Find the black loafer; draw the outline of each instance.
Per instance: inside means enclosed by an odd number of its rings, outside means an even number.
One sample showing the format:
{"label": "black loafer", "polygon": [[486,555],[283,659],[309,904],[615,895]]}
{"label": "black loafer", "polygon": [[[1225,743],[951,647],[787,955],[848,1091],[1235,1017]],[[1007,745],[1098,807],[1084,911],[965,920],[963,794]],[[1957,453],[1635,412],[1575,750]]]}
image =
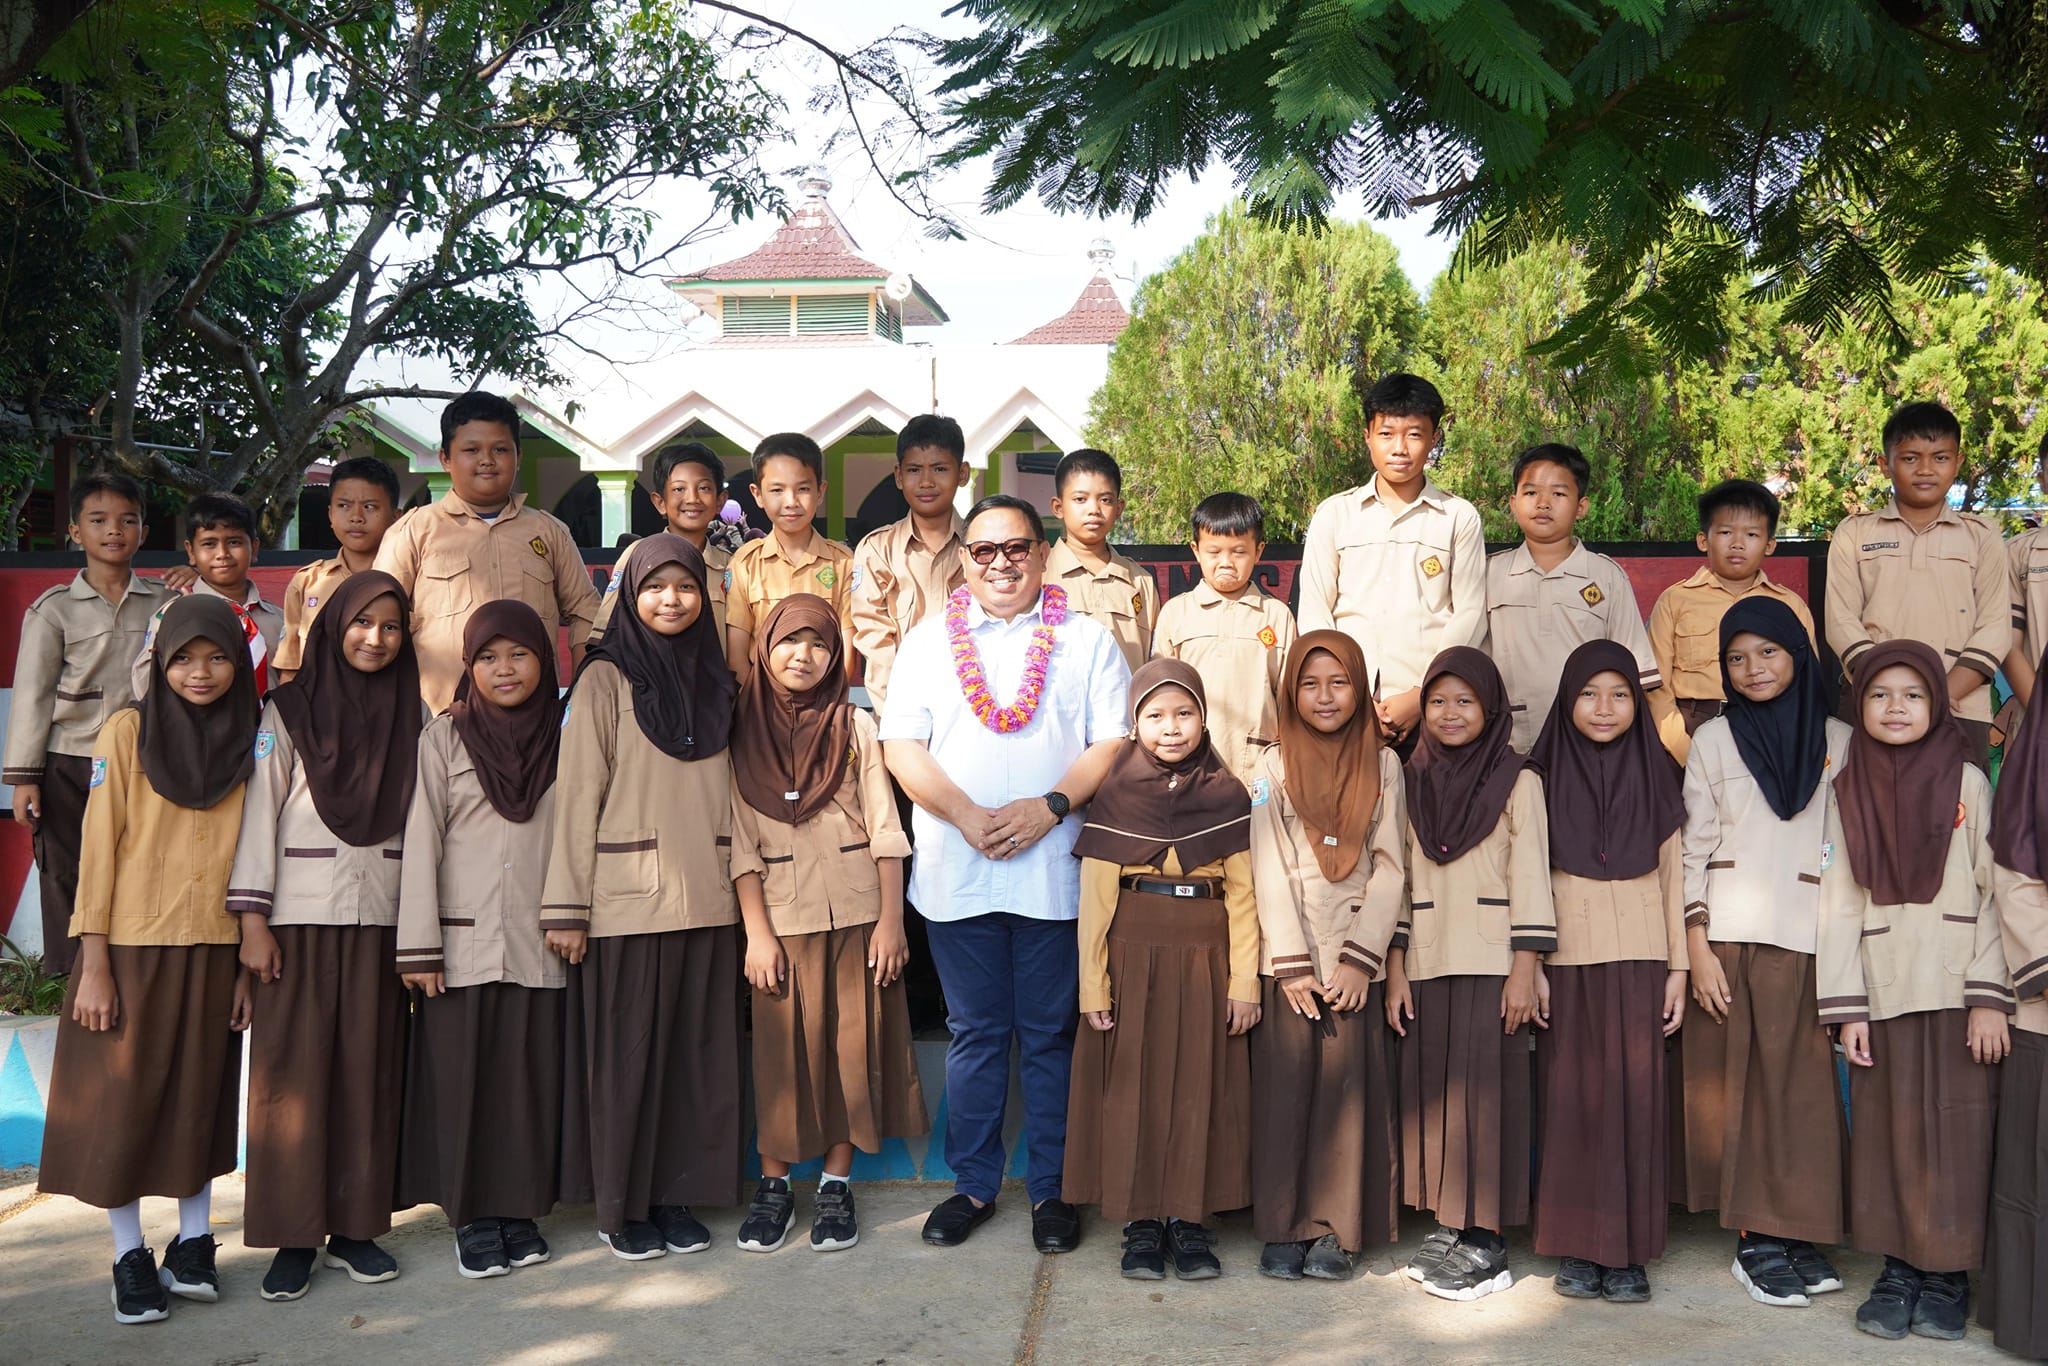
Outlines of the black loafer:
{"label": "black loafer", "polygon": [[1294,1281],[1303,1279],[1306,1256],[1311,1244],[1302,1240],[1264,1244],[1257,1268],[1262,1275],[1277,1279]]}
{"label": "black loafer", "polygon": [[1050,1198],[1035,1206],[1032,1213],[1032,1237],[1035,1248],[1041,1253],[1056,1254],[1074,1251],[1079,1245],[1081,1233],[1080,1216],[1073,1205],[1057,1198]]}
{"label": "black loafer", "polygon": [[964,1242],[973,1230],[993,1215],[995,1208],[994,1201],[978,1206],[965,1193],[956,1193],[934,1208],[923,1227],[922,1236],[925,1242],[938,1246],[956,1246]]}

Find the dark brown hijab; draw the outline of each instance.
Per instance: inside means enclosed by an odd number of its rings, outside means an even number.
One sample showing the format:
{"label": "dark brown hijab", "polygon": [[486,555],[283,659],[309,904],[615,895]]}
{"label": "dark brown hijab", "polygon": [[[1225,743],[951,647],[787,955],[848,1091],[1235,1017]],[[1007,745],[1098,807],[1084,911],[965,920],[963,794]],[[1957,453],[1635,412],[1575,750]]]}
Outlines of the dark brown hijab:
{"label": "dark brown hijab", "polygon": [[[1685,814],[1679,773],[1656,732],[1633,653],[1616,641],[1602,639],[1582,643],[1565,661],[1551,710],[1528,761],[1544,775],[1551,867],[1579,876],[1599,880],[1629,880],[1655,871],[1664,842],[1683,824]],[[1626,679],[1635,704],[1635,718],[1628,730],[1609,742],[1596,742],[1581,732],[1572,717],[1579,693],[1595,675],[1611,671]]]}
{"label": "dark brown hijab", "polygon": [[698,548],[680,536],[665,531],[633,543],[617,568],[621,596],[603,638],[589,647],[577,676],[599,658],[611,662],[630,683],[638,725],[649,741],[669,756],[684,761],[708,759],[724,752],[729,742],[736,684],[726,663],[707,592],[698,618],[677,637],[664,636],[647,627],[636,611],[637,594],[648,578],[665,564],[680,564],[696,581],[702,593],[707,585],[706,568]]}
{"label": "dark brown hijab", "polygon": [[[1989,839],[1996,863],[2037,881],[2044,878],[2043,837],[2048,828],[2048,699],[2037,693],[2041,709],[2031,721],[2023,717],[2016,738],[2008,740],[1996,791]],[[2044,657],[2043,669],[2048,672],[2048,657]]]}
{"label": "dark brown hijab", "polygon": [[[807,820],[829,807],[842,785],[852,759],[853,708],[848,700],[844,648],[836,612],[824,598],[802,592],[781,600],[767,615],[753,639],[751,667],[739,693],[732,745],[735,783],[746,804],[763,815],[792,825]],[[815,687],[803,692],[791,692],[772,674],[769,651],[805,627],[819,632],[831,660]]]}
{"label": "dark brown hijab", "polygon": [[[1379,757],[1381,742],[1362,649],[1350,635],[1336,630],[1315,630],[1299,636],[1289,650],[1282,673],[1286,689],[1277,706],[1280,749],[1284,760],[1286,796],[1314,841],[1314,854],[1323,877],[1332,884],[1349,876],[1359,863],[1380,795]],[[1332,735],[1319,731],[1300,715],[1299,685],[1311,654],[1328,653],[1341,665],[1356,691],[1359,707],[1348,725]]]}
{"label": "dark brown hijab", "polygon": [[1496,828],[1525,762],[1510,746],[1512,729],[1507,692],[1496,666],[1488,656],[1473,647],[1454,647],[1441,652],[1432,662],[1421,687],[1425,705],[1431,683],[1446,675],[1458,677],[1473,689],[1485,716],[1481,734],[1460,747],[1445,747],[1422,724],[1417,746],[1405,769],[1408,817],[1424,854],[1438,865],[1452,863],[1485,839]]}
{"label": "dark brown hijab", "polygon": [[[487,800],[498,814],[515,824],[528,821],[556,779],[562,715],[555,636],[532,607],[514,599],[489,601],[475,611],[466,624],[462,643],[464,668],[448,712],[469,755]],[[541,662],[541,676],[535,691],[519,705],[506,709],[477,694],[470,671],[481,649],[501,637],[532,650]]]}
{"label": "dark brown hijab", "polygon": [[[150,784],[162,798],[185,809],[208,810],[246,782],[253,768],[259,702],[240,614],[223,598],[194,593],[172,602],[160,623],[152,647],[152,674],[143,696],[134,704],[140,712],[139,759]],[[165,678],[166,666],[179,649],[197,640],[209,641],[226,653],[235,670],[226,694],[208,705],[195,705],[176,693]]]}
{"label": "dark brown hijab", "polygon": [[[410,605],[400,583],[387,573],[370,571],[350,575],[330,594],[307,631],[300,671],[269,694],[303,766],[316,811],[327,828],[348,845],[365,848],[383,843],[403,831],[416,777],[419,733],[423,724],[418,663],[408,622]],[[402,638],[396,659],[374,674],[354,668],[344,655],[344,636],[353,619],[379,598],[389,596],[396,601]]]}
{"label": "dark brown hijab", "polygon": [[[1120,749],[1099,790],[1088,806],[1087,819],[1074,847],[1076,856],[1119,864],[1161,866],[1169,848],[1175,850],[1183,873],[1250,848],[1250,797],[1246,789],[1217,756],[1206,731],[1206,696],[1199,673],[1181,660],[1155,659],[1138,668],[1130,683],[1131,736]],[[1150,695],[1167,685],[1181,688],[1193,697],[1204,718],[1205,731],[1200,744],[1186,758],[1171,766],[1154,757],[1136,738],[1136,718]]]}
{"label": "dark brown hijab", "polygon": [[[1923,904],[1933,901],[1941,886],[1952,832],[1961,819],[1960,796],[1968,742],[1952,715],[1945,670],[1935,650],[1919,641],[1899,640],[1875,644],[1860,657],[1851,683],[1856,712],[1844,766],[1834,786],[1850,870],[1855,878],[1882,905]],[[1889,745],[1869,733],[1863,721],[1861,706],[1872,681],[1881,670],[1902,663],[1919,673],[1928,688],[1933,721],[1924,737],[1908,745]]]}

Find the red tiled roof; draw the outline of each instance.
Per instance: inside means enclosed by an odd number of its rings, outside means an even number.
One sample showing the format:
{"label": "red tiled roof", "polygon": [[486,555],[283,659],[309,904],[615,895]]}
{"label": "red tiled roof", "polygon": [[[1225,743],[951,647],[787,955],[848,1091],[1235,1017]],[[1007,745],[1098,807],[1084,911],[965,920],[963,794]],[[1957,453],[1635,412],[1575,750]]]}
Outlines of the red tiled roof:
{"label": "red tiled roof", "polygon": [[1012,341],[1011,345],[1081,345],[1114,343],[1131,318],[1107,277],[1098,271],[1089,281],[1067,312]]}
{"label": "red tiled roof", "polygon": [[762,246],[747,254],[682,277],[679,282],[828,279],[884,280],[890,272],[860,255],[858,245],[822,196],[807,199]]}

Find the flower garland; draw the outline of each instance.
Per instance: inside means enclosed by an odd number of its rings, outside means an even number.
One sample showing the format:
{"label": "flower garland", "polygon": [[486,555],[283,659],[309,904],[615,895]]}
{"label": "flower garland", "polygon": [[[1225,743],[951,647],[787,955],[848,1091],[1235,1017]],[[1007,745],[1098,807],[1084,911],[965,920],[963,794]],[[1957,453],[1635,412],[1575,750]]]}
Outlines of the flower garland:
{"label": "flower garland", "polygon": [[945,616],[946,628],[958,682],[973,714],[987,728],[1006,735],[1028,727],[1042,702],[1055,640],[1054,631],[1066,619],[1067,595],[1059,586],[1049,585],[1043,587],[1040,624],[1034,628],[1026,656],[1022,681],[1014,704],[999,708],[990,688],[968,625],[967,610],[972,596],[964,585],[949,596]]}

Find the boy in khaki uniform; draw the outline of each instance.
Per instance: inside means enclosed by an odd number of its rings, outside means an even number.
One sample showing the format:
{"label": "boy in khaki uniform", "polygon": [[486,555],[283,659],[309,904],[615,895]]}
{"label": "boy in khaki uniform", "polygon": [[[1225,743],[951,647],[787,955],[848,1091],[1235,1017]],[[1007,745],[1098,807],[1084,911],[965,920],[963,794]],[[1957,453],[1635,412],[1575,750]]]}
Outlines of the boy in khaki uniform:
{"label": "boy in khaki uniform", "polygon": [[[279,608],[265,600],[249,575],[258,547],[256,516],[244,500],[225,493],[206,493],[190,499],[182,515],[183,543],[193,577],[165,578],[174,594],[196,593],[222,598],[233,606],[242,625],[258,694],[266,694],[271,683],[270,666],[282,634],[285,619]],[[139,697],[153,668],[151,649],[168,604],[160,607],[145,633],[142,648],[131,665],[131,690]]]}
{"label": "boy in khaki uniform", "polygon": [[[649,502],[664,516],[668,530],[692,542],[702,553],[708,572],[706,594],[720,643],[725,639],[725,579],[732,552],[712,538],[711,530],[725,502],[725,468],[719,456],[703,443],[692,441],[662,447],[656,454],[651,471]],[[591,631],[593,641],[603,634],[615,610],[619,580],[616,573],[602,596]]]}
{"label": "boy in khaki uniform", "polygon": [[1148,570],[1115,551],[1107,541],[1124,508],[1120,467],[1105,451],[1084,448],[1065,454],[1055,468],[1054,514],[1061,519],[1066,532],[1047,554],[1044,582],[1060,586],[1067,594],[1073,610],[1098,622],[1112,633],[1133,671],[1153,653],[1153,633],[1161,610],[1156,579]]}
{"label": "boy in khaki uniform", "polygon": [[[2023,533],[2007,543],[2014,641],[2005,662],[2005,673],[2018,703],[2024,708],[2030,704],[2039,660],[2048,649],[2048,525]],[[2037,480],[2048,488],[2048,437],[2044,437],[2037,456]]]}
{"label": "boy in khaki uniform", "polygon": [[837,611],[850,665],[852,648],[851,589],[853,554],[846,546],[817,533],[812,525],[827,495],[822,452],[815,441],[800,433],[777,433],[763,439],[753,454],[753,495],[773,524],[769,535],[746,544],[733,554],[724,575],[726,660],[735,675],[743,680],[750,665],[753,633],[776,603],[795,593],[806,592],[825,598]]}
{"label": "boy in khaki uniform", "polygon": [[384,537],[399,516],[399,482],[392,468],[376,457],[355,457],[336,465],[329,483],[329,522],[340,547],[336,557],[318,560],[297,570],[287,587],[283,610],[284,624],[271,670],[273,682],[286,682],[300,668],[306,633],[319,607],[349,575],[372,568]]}
{"label": "boy in khaki uniform", "polygon": [[911,509],[903,519],[869,533],[856,547],[850,585],[852,641],[863,659],[863,681],[876,713],[880,712],[896,650],[907,632],[926,617],[942,611],[948,596],[966,582],[959,553],[964,527],[953,501],[972,473],[964,458],[965,436],[956,420],[922,413],[908,421],[898,438],[895,480]]}

